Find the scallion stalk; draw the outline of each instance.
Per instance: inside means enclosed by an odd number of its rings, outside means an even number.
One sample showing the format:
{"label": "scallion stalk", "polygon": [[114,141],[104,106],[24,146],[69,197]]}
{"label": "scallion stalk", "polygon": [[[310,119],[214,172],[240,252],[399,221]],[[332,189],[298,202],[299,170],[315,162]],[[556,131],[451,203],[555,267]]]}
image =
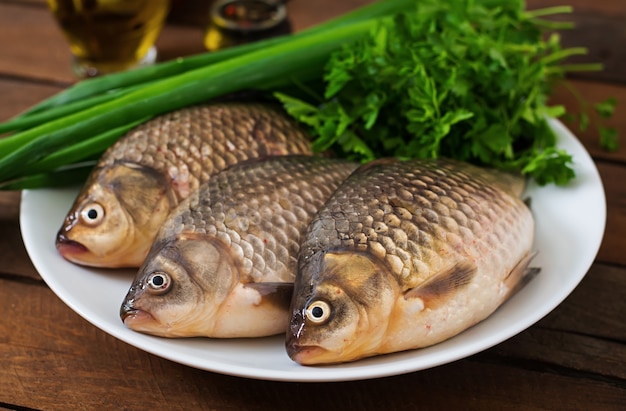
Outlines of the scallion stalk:
{"label": "scallion stalk", "polygon": [[[85,109],[119,97],[143,85],[135,85],[116,92],[108,92],[86,97],[83,99],[72,101],[65,104],[56,105],[49,108],[26,115],[19,116],[0,124],[0,133],[12,131],[28,129],[47,122]],[[5,150],[11,150],[10,139],[0,140],[0,147]]]}
{"label": "scallion stalk", "polygon": [[292,80],[305,81],[320,77],[328,57],[333,51],[369,32],[378,23],[375,19],[335,27],[332,32],[320,31],[310,35],[295,38],[272,46],[154,82],[114,99],[84,110],[49,122],[11,136],[6,140],[11,140],[18,148],[9,152],[0,149],[0,181],[5,181],[27,173],[28,167],[67,145],[81,141],[86,136],[100,134],[113,127],[120,127],[141,119],[202,102],[215,97],[240,90],[261,89],[289,84]]}
{"label": "scallion stalk", "polygon": [[95,161],[93,162],[78,164],[45,173],[35,174],[0,183],[0,190],[13,190],[32,189],[58,187],[68,186],[74,184],[79,184],[84,182],[93,168]]}
{"label": "scallion stalk", "polygon": [[130,130],[147,120],[148,119],[141,119],[134,122],[110,129],[101,134],[81,141],[77,143],[63,148],[53,153],[32,165],[28,170],[29,174],[47,173],[65,165],[80,162],[97,156],[108,148],[121,136]]}
{"label": "scallion stalk", "polygon": [[413,0],[383,0],[359,8],[345,14],[292,35],[276,37],[225,49],[216,52],[199,54],[132,70],[84,80],[34,106],[18,117],[27,116],[41,112],[50,108],[87,98],[107,92],[118,92],[128,87],[170,77],[253,52],[260,51],[287,42],[295,41],[306,36],[322,33],[329,33],[336,28],[346,25],[403,11],[407,7],[413,4]]}

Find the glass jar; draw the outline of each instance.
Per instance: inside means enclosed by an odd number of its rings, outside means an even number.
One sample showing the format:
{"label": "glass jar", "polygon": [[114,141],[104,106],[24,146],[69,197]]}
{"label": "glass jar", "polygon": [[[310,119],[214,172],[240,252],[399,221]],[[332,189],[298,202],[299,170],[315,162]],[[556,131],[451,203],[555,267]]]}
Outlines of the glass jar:
{"label": "glass jar", "polygon": [[291,25],[287,16],[287,9],[283,1],[275,0],[218,0],[211,7],[209,23],[204,38],[204,45],[207,50],[213,51],[241,44],[290,33]]}

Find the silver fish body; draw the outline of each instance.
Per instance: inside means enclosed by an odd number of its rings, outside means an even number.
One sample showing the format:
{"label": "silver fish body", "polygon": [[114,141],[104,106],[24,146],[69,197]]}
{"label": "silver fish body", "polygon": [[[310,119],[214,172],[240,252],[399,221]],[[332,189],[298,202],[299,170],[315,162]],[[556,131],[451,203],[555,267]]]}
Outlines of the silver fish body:
{"label": "silver fish body", "polygon": [[489,316],[537,270],[528,268],[534,236],[534,221],[530,210],[519,197],[520,178],[458,162],[425,160],[400,161],[384,159],[360,167],[338,188],[313,219],[301,246],[298,271],[290,311],[291,318],[286,341],[287,352],[294,361],[304,364],[340,363],[366,357],[428,346],[450,338]]}
{"label": "silver fish body", "polygon": [[159,232],[146,260],[140,269],[121,307],[121,316],[126,326],[136,331],[168,337],[204,336],[209,337],[253,337],[284,333],[288,319],[288,308],[292,292],[301,237],[313,215],[339,184],[356,168],[357,164],[346,161],[308,156],[284,156],[241,163],[214,176],[174,210]]}
{"label": "silver fish body", "polygon": [[68,260],[78,264],[103,267],[140,267],[160,226],[173,208],[213,175],[241,161],[269,156],[291,154],[312,154],[308,135],[284,114],[268,106],[259,104],[221,103],[189,107],[159,116],[135,128],[107,150],[82,188],[57,235],[56,246],[61,255]]}

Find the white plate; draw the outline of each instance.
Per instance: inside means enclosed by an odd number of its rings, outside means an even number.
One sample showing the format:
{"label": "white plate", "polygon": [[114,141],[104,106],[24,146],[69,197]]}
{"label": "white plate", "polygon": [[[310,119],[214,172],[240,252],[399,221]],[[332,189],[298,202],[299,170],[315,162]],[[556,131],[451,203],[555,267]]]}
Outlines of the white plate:
{"label": "white plate", "polygon": [[301,366],[291,361],[285,353],[282,336],[258,339],[219,340],[199,338],[185,339],[167,339],[145,335],[127,329],[120,320],[119,309],[134,275],[133,270],[102,270],[85,268],[68,262],[57,253],[54,243],[55,235],[77,193],[77,189],[48,189],[23,191],[21,208],[21,229],[26,248],[36,268],[49,286],[64,302],[81,316],[106,332],[138,348],[173,361],[197,368],[225,374],[270,380],[293,381],[336,381],[366,379],[406,373],[436,366],[463,358],[502,342],[530,326],[546,315],[565,299],[583,278],[595,258],[604,233],[606,214],[605,196],[599,175],[591,158],[575,137],[557,120],[551,123],[559,137],[559,145],[573,155],[577,179],[567,188],[529,186],[528,193],[532,198],[532,208],[536,217],[536,248],[539,252],[532,265],[542,268],[541,274],[485,321],[447,341],[428,348],[376,357],[342,365],[313,367]]}

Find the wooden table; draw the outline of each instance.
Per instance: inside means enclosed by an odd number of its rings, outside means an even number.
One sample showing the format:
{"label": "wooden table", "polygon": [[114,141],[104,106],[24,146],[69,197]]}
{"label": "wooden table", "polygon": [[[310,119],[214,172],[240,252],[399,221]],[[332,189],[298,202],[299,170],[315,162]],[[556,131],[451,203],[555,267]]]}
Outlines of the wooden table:
{"label": "wooden table", "polygon": [[[488,350],[456,362],[423,371],[372,380],[335,383],[291,383],[251,380],[208,372],[184,366],[141,351],[102,332],[70,309],[49,289],[32,266],[21,239],[18,220],[20,192],[0,192],[0,409],[88,410],[141,410],[240,409],[261,410],[380,409],[615,410],[626,408],[626,172],[626,5],[623,0],[566,0],[577,9],[572,17],[580,25],[562,39],[564,43],[589,46],[591,59],[606,64],[605,72],[571,78],[583,97],[596,102],[613,95],[622,102],[611,124],[622,134],[622,149],[615,154],[600,150],[596,130],[577,133],[595,161],[605,184],[608,209],[606,233],[596,260],[581,284],[560,306],[528,330]],[[76,81],[70,70],[67,47],[42,0],[0,0],[0,121],[7,118]],[[201,51],[203,14],[182,12],[175,15],[158,40],[162,60]],[[291,19],[297,30],[367,2],[363,0],[342,1],[322,0],[308,2],[303,0],[290,2]],[[578,102],[567,90],[558,89],[552,99],[575,110]],[[530,8],[563,3],[555,0],[530,0]]]}

